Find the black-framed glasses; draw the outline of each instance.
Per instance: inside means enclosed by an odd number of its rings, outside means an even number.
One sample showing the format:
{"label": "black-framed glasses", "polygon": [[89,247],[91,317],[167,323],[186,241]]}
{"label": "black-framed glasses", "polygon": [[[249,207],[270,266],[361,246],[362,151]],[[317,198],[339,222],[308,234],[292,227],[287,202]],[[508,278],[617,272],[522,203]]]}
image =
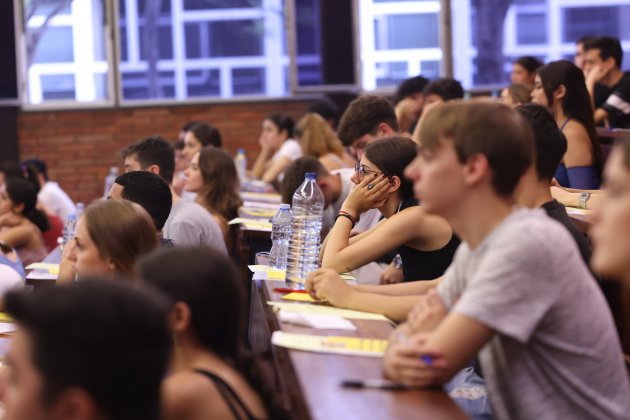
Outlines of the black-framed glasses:
{"label": "black-framed glasses", "polygon": [[361,164],[357,162],[356,164],[355,162],[355,173],[357,173],[360,181],[363,180],[363,179],[365,175],[370,173],[383,175],[383,173],[378,171],[367,169]]}

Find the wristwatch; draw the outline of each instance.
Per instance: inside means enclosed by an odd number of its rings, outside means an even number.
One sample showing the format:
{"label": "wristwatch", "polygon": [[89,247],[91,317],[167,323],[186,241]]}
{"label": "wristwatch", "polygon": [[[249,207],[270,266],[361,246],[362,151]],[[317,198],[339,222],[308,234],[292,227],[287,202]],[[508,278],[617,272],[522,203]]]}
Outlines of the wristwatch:
{"label": "wristwatch", "polygon": [[587,202],[590,198],[591,197],[591,193],[587,192],[581,192],[578,197],[579,207],[582,209],[587,209]]}

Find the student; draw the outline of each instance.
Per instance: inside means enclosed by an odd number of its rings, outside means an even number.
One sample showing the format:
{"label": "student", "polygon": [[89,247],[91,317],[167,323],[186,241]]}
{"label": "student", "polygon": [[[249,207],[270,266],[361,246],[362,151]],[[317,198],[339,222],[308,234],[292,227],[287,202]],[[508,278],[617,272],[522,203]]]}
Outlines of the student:
{"label": "student", "polygon": [[4,186],[6,179],[11,178],[21,178],[21,179],[25,178],[23,169],[19,163],[11,161],[4,161],[0,163],[0,188]]}
{"label": "student", "polygon": [[538,59],[531,56],[524,56],[518,58],[513,64],[510,79],[512,84],[522,84],[532,89],[534,85],[534,81],[537,69],[541,67],[544,64]]}
{"label": "student", "polygon": [[240,419],[273,418],[272,396],[265,393],[259,374],[255,374],[255,362],[246,356],[242,342],[246,301],[239,272],[226,257],[207,248],[198,247],[162,250],[145,258],[139,263],[138,272],[145,283],[164,293],[171,301],[170,321],[175,347],[170,363],[169,375],[165,378],[163,388],[164,420],[231,418]]}
{"label": "student", "polygon": [[171,346],[164,299],[153,294],[144,293],[122,284],[100,281],[87,281],[61,287],[43,288],[30,293],[9,293],[5,299],[5,310],[17,323],[17,331],[12,337],[9,350],[3,361],[9,368],[8,378],[2,397],[4,418],[14,420],[53,419],[114,420],[160,419],[161,415],[160,401],[162,379],[165,374]]}
{"label": "student", "polygon": [[601,152],[592,117],[592,109],[584,81],[584,75],[578,68],[568,61],[561,60],[550,63],[538,69],[535,86],[532,95],[532,102],[548,107],[554,115],[558,125],[565,135],[568,142],[567,151],[554,177],[561,186],[582,189],[599,189],[602,160]]}
{"label": "student", "polygon": [[269,183],[276,182],[283,171],[291,162],[302,156],[302,150],[299,143],[293,138],[294,121],[289,117],[283,114],[272,114],[262,121],[262,129],[259,140],[261,150],[252,169],[252,173],[254,177]]}
{"label": "student", "polygon": [[170,214],[172,203],[172,196],[168,184],[161,178],[157,175],[147,171],[136,171],[123,174],[117,177],[108,194],[108,199],[124,199],[138,204],[144,208],[149,214],[153,220],[157,238],[161,247],[171,247],[175,245],[174,240],[164,238],[162,232],[163,227]]}
{"label": "student", "polygon": [[[619,39],[608,37],[597,37],[585,43],[584,71],[586,75],[586,86],[596,106],[594,113],[594,118],[596,125],[607,121],[609,126],[613,128],[630,128],[630,73],[625,73],[621,70],[623,54]],[[596,103],[598,95],[595,89],[597,84],[605,86],[611,92],[603,104]]]}
{"label": "student", "polygon": [[228,153],[220,149],[206,147],[194,156],[189,167],[186,171],[185,191],[196,193],[197,197],[195,201],[209,212],[219,226],[228,249],[232,249],[233,241],[230,235],[229,221],[238,216],[238,209],[242,204],[239,192],[240,185],[233,159]]}
{"label": "student", "polygon": [[394,135],[399,131],[399,129],[394,108],[387,99],[373,95],[362,95],[351,102],[341,118],[338,129],[338,136],[344,146],[348,147],[358,160],[360,160],[367,145],[377,140]]}
{"label": "student", "polygon": [[[416,157],[415,144],[409,139],[401,137],[393,137],[376,141],[367,147],[353,178],[355,185],[344,202],[322,250],[322,268],[334,268],[339,273],[353,270],[394,250],[402,257],[402,267],[405,280],[430,280],[440,276],[449,265],[459,241],[454,236],[450,225],[443,218],[426,215],[423,209],[413,197],[412,184],[403,177],[404,168]],[[386,218],[369,231],[351,238],[350,232],[364,212],[376,208]],[[326,298],[317,293],[317,284],[313,283],[312,288],[319,298]]]}
{"label": "student", "polygon": [[5,186],[0,191],[0,241],[5,242],[15,248],[22,262],[25,267],[32,263],[42,261],[48,253],[42,234],[45,231],[49,229],[49,223],[46,214],[36,208],[37,200],[37,187],[24,179],[10,178],[5,181]]}
{"label": "student", "polygon": [[139,257],[152,251],[158,247],[158,242],[153,221],[149,215],[140,205],[124,200],[105,200],[88,207],[76,223],[75,237],[64,246],[58,277],[58,283],[65,283],[92,276],[106,277],[110,279],[123,278],[130,278],[134,275],[133,266]]}
{"label": "student", "polygon": [[312,156],[320,160],[327,170],[332,170],[344,168],[353,167],[356,162],[353,157],[346,153],[340,141],[326,122],[318,114],[310,113],[301,118],[296,125],[294,132],[305,156]]}
{"label": "student", "polygon": [[424,96],[423,91],[429,83],[428,79],[420,75],[404,80],[398,87],[394,99],[395,111],[399,127],[401,132],[407,132],[412,133],[419,118],[422,112],[424,101]]}
{"label": "student", "polygon": [[62,190],[57,182],[50,181],[48,177],[47,166],[45,162],[39,159],[26,159],[20,164],[25,167],[32,166],[36,171],[36,179],[39,187],[38,200],[44,207],[48,211],[65,221],[70,214],[76,213],[76,208],[73,202],[67,194]]}
{"label": "student", "polygon": [[505,104],[515,107],[526,104],[531,102],[531,89],[524,85],[520,84],[512,84],[502,90],[500,96],[499,101]]}
{"label": "student", "polygon": [[[497,419],[520,418],[624,418],[630,409],[630,386],[620,350],[620,343],[606,302],[566,229],[539,210],[514,210],[514,190],[533,159],[534,147],[530,126],[516,112],[498,103],[446,104],[430,113],[422,130],[422,150],[406,172],[414,181],[414,190],[428,212],[446,217],[463,241],[435,296],[445,312],[442,320],[415,318],[413,330],[405,323],[392,336],[384,361],[385,374],[394,381],[421,386],[443,383],[478,354],[492,405],[493,414]],[[422,357],[428,355],[432,361],[426,364]]]}
{"label": "student", "polygon": [[163,229],[163,237],[173,240],[178,245],[208,245],[222,252],[227,253],[221,230],[218,224],[203,207],[193,202],[180,199],[174,190],[172,185],[175,162],[173,146],[159,135],[143,139],[127,147],[122,153],[125,163],[126,172],[139,170],[152,172],[160,176],[171,188],[173,206]]}
{"label": "student", "polygon": [[558,127],[551,113],[543,105],[529,104],[517,108],[518,113],[530,124],[534,135],[535,149],[535,160],[533,165],[526,171],[521,182],[521,188],[518,194],[517,202],[520,206],[528,208],[543,208],[548,216],[558,221],[568,230],[578,247],[584,261],[588,266],[591,255],[591,249],[585,236],[570,219],[563,204],[552,198],[550,187],[555,171],[567,148],[567,140]]}
{"label": "student", "polygon": [[[322,237],[326,236],[335,222],[335,218],[354,184],[352,180],[355,173],[355,168],[346,168],[330,171],[326,170],[319,160],[309,156],[304,156],[293,162],[284,172],[284,177],[279,189],[283,203],[291,204],[293,195],[296,190],[304,181],[306,173],[317,173],[317,183],[322,192],[325,202],[322,229]],[[378,284],[384,268],[377,261],[365,265],[353,271],[353,275],[363,284]],[[371,209],[362,214],[360,219],[352,230],[351,234],[356,235],[366,231],[375,226],[383,216],[377,209]],[[386,264],[390,261],[381,261]]]}
{"label": "student", "polygon": [[574,63],[580,70],[584,70],[584,66],[585,50],[584,45],[592,40],[595,37],[589,36],[583,36],[577,40],[575,44]]}
{"label": "student", "polygon": [[462,86],[457,80],[450,78],[442,78],[432,82],[426,86],[423,92],[425,102],[422,114],[414,131],[413,136],[414,141],[419,142],[420,127],[425,116],[435,107],[439,106],[444,103],[452,100],[461,99],[464,97],[464,91]]}
{"label": "student", "polygon": [[190,162],[193,156],[200,151],[203,147],[210,146],[221,148],[222,144],[222,141],[220,133],[215,127],[210,124],[204,123],[197,123],[187,128],[184,138],[184,147],[182,151],[182,156],[186,161]]}
{"label": "student", "polygon": [[9,290],[23,288],[26,277],[25,271],[21,261],[17,253],[13,247],[4,242],[0,242],[0,296],[4,296]]}
{"label": "student", "polygon": [[592,226],[590,233],[594,248],[592,263],[594,270],[607,278],[615,278],[621,280],[626,289],[630,291],[630,168],[630,142],[626,140],[618,143],[614,148],[607,162],[604,174],[604,183],[608,193],[600,207],[593,215]]}

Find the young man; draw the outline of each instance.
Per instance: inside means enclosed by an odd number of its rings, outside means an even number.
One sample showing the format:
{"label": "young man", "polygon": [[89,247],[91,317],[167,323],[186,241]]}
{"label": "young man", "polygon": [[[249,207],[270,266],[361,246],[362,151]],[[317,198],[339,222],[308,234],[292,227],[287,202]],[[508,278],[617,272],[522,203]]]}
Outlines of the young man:
{"label": "young man", "polygon": [[408,176],[415,181],[414,190],[427,211],[447,218],[463,242],[434,297],[448,312],[442,319],[414,317],[414,329],[404,324],[392,337],[384,362],[386,375],[396,381],[419,386],[445,382],[478,354],[492,403],[493,413],[497,419],[568,418],[623,418],[630,410],[630,387],[612,317],[604,299],[566,229],[539,210],[514,210],[514,190],[532,161],[534,150],[531,128],[515,111],[494,103],[448,103],[430,113],[422,129],[422,144],[419,156],[407,170]]}
{"label": "young man", "polygon": [[37,170],[37,181],[39,185],[38,201],[42,203],[46,211],[50,212],[65,221],[69,215],[76,213],[76,208],[73,202],[70,198],[60,187],[58,183],[49,180],[47,170],[47,166],[45,162],[39,159],[29,159],[21,162],[22,166],[32,165]]}
{"label": "young man", "polygon": [[569,217],[563,204],[553,199],[550,188],[556,169],[567,149],[567,140],[556,124],[553,116],[545,107],[535,104],[527,104],[516,109],[529,124],[533,131],[536,151],[535,156],[535,163],[526,172],[521,182],[521,188],[518,195],[517,202],[520,206],[528,208],[543,208],[548,216],[560,222],[571,235],[576,244],[585,263],[589,264],[591,253],[591,249],[585,236],[577,227]]}
{"label": "young man", "polygon": [[338,128],[338,136],[344,146],[348,147],[358,160],[360,160],[367,145],[377,140],[394,135],[399,131],[395,110],[391,104],[387,99],[373,95],[363,95],[352,101],[342,116]]}
{"label": "young man", "polygon": [[4,420],[56,419],[61,420],[151,420],[160,418],[160,401],[161,385],[170,355],[172,338],[167,327],[167,305],[160,297],[134,289],[120,283],[94,280],[39,290],[31,293],[9,293],[5,299],[5,309],[17,323],[18,329],[12,339],[5,361],[8,366],[8,382],[3,386]]}
{"label": "young man", "polygon": [[175,244],[173,240],[164,238],[162,232],[164,225],[170,214],[172,205],[172,196],[168,184],[161,178],[157,175],[147,171],[135,171],[128,172],[117,177],[108,194],[108,199],[125,199],[136,203],[143,207],[149,214],[153,220],[156,229],[156,233],[161,247],[173,247]]}
{"label": "young man", "polygon": [[[586,77],[586,84],[593,101],[595,107],[594,118],[597,125],[607,120],[611,128],[630,128],[630,73],[625,73],[621,70],[623,51],[618,39],[609,37],[599,37],[590,40],[584,44],[585,53],[584,64],[584,70]],[[603,104],[596,103],[596,84],[604,85],[611,92]]]}
{"label": "young man", "polygon": [[397,120],[401,132],[406,132],[413,133],[416,124],[422,112],[424,101],[424,96],[423,91],[429,83],[428,79],[420,75],[405,80],[398,86],[394,101]]}
{"label": "young man", "polygon": [[156,136],[143,139],[127,147],[122,153],[125,163],[126,172],[137,171],[147,171],[159,175],[169,186],[171,190],[173,206],[163,229],[163,237],[171,239],[179,246],[192,245],[209,245],[218,250],[227,254],[227,251],[221,230],[218,224],[210,214],[200,205],[191,201],[180,199],[172,188],[173,175],[175,166],[174,149],[170,143],[160,136]]}

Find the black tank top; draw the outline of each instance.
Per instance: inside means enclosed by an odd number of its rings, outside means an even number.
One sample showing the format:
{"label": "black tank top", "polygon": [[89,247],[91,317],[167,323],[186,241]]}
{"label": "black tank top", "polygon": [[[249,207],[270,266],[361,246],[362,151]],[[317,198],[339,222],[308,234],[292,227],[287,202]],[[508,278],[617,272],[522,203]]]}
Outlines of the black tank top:
{"label": "black tank top", "polygon": [[[405,245],[398,247],[397,252],[400,256],[402,260],[404,282],[420,280],[432,280],[443,275],[446,270],[451,263],[455,252],[460,243],[459,238],[453,234],[448,243],[441,249],[430,251],[421,251]],[[401,211],[406,208],[418,205],[418,203],[414,198],[403,201],[400,209]]]}
{"label": "black tank top", "polygon": [[[222,379],[214,373],[200,369],[195,369],[195,371],[207,377],[214,383],[233,414],[235,419],[239,420],[243,419],[252,420],[258,420],[249,410],[234,390]],[[241,417],[240,413],[244,413],[245,415]]]}

